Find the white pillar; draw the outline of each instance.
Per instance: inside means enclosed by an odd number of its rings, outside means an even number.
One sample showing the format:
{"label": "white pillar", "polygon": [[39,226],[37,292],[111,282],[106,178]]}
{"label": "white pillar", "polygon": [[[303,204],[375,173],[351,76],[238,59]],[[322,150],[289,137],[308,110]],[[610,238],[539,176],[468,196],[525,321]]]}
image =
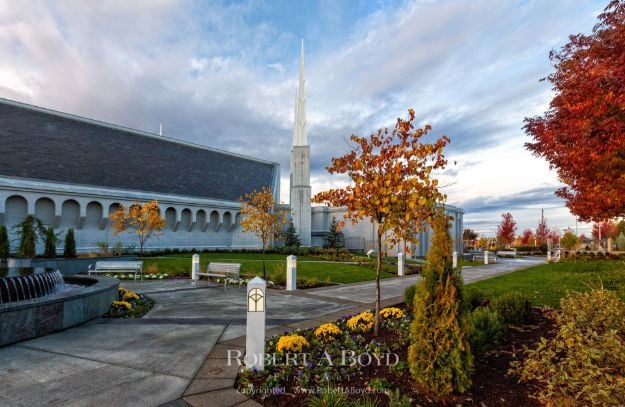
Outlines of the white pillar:
{"label": "white pillar", "polygon": [[515,248],[513,249],[514,253],[514,257],[516,260],[517,256],[517,248]]}
{"label": "white pillar", "polygon": [[457,251],[454,251],[452,257],[452,259],[453,269],[457,269],[458,265],[458,255]]}
{"label": "white pillar", "polygon": [[609,237],[607,241],[607,249],[608,253],[611,253],[613,250],[614,243],[614,239],[611,237]]}
{"label": "white pillar", "polygon": [[561,250],[559,249],[557,249],[555,255],[555,262],[559,262],[561,259]]}
{"label": "white pillar", "polygon": [[550,262],[552,261],[551,249],[550,251],[548,248],[547,253],[547,261]]}
{"label": "white pillar", "polygon": [[487,265],[489,264],[488,255],[488,250],[485,250],[484,253],[484,264]]}
{"label": "white pillar", "polygon": [[192,284],[197,284],[198,279],[198,275],[197,274],[200,270],[200,258],[199,254],[194,254],[192,257],[192,274],[191,272],[192,280]]}
{"label": "white pillar", "polygon": [[294,291],[298,288],[296,287],[297,265],[297,259],[295,255],[291,255],[287,257],[286,274],[286,291]]}
{"label": "white pillar", "polygon": [[248,369],[254,368],[258,370],[264,370],[265,325],[266,319],[266,281],[257,276],[247,284],[247,313],[246,336],[246,353],[244,359],[245,364]]}
{"label": "white pillar", "polygon": [[405,255],[403,252],[399,252],[398,255],[398,276],[403,277],[405,274]]}

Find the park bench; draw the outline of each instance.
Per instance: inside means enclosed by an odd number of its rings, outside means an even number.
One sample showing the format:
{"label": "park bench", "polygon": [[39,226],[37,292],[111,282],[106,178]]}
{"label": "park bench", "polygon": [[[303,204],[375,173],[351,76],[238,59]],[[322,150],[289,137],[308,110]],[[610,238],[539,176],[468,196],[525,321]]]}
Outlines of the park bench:
{"label": "park bench", "polygon": [[511,257],[516,258],[517,256],[517,251],[515,250],[501,250],[503,251],[498,251],[496,254],[501,257]]}
{"label": "park bench", "polygon": [[207,267],[206,272],[200,272],[196,273],[196,279],[195,283],[197,284],[200,276],[204,276],[208,277],[208,281],[210,286],[210,277],[224,278],[224,289],[227,285],[227,279],[230,278],[235,279],[238,283],[240,280],[240,270],[241,264],[237,263],[224,263],[210,262]]}
{"label": "park bench", "polygon": [[135,281],[137,278],[137,274],[139,274],[142,281],[142,273],[143,261],[97,261],[94,265],[90,263],[88,270],[88,274],[90,275],[93,273],[133,273]]}
{"label": "park bench", "polygon": [[[478,254],[474,254],[473,257],[473,261],[482,262],[484,261],[484,253],[480,253]],[[488,260],[489,264],[492,262],[496,263],[497,259],[497,258],[494,253],[490,252],[488,252]]]}

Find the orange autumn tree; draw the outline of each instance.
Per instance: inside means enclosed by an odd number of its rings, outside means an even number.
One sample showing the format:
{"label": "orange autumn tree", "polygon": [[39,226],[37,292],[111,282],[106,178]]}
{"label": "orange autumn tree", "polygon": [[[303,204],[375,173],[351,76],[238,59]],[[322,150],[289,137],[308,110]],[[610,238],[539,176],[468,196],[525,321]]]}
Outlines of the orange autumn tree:
{"label": "orange autumn tree", "polygon": [[114,212],[110,216],[112,222],[112,226],[115,236],[125,231],[129,228],[133,229],[136,236],[140,247],[140,256],[143,256],[143,249],[146,243],[154,234],[159,233],[166,224],[166,219],[161,215],[157,200],[140,204],[136,203],[127,208],[122,205]]}
{"label": "orange autumn tree", "polygon": [[428,124],[423,128],[414,128],[415,112],[409,108],[409,119],[405,120],[398,118],[395,127],[390,133],[388,129],[381,129],[367,138],[352,135],[350,139],[355,144],[353,150],[344,156],[332,159],[332,163],[327,169],[330,174],[346,174],[352,182],[344,188],[330,190],[316,194],[312,202],[325,203],[335,206],[347,207],[344,219],[350,219],[354,224],[366,218],[376,223],[377,247],[376,290],[376,305],[374,335],[378,336],[380,321],[380,277],[382,262],[382,245],[383,237],[388,231],[387,243],[394,245],[405,239],[409,244],[417,241],[415,234],[425,221],[431,220],[437,203],[445,200],[445,195],[438,190],[438,179],[433,178],[433,171],[444,168],[447,162],[442,151],[449,141],[445,135],[429,144],[421,140],[431,129]]}
{"label": "orange autumn tree", "polygon": [[625,0],[612,0],[598,18],[598,22],[589,35],[580,34],[569,36],[569,42],[559,50],[552,51],[549,57],[556,71],[546,78],[553,86],[554,96],[547,111],[543,115],[525,119],[525,132],[534,139],[525,145],[534,155],[545,158],[552,169],[556,169],[560,180],[566,185],[555,193],[566,200],[567,208],[582,221],[601,221],[625,215],[625,85]]}
{"label": "orange autumn tree", "polygon": [[242,205],[241,211],[242,215],[241,225],[244,232],[253,232],[262,242],[263,264],[263,277],[266,278],[265,261],[265,253],[270,240],[279,236],[282,229],[286,222],[286,217],[284,212],[277,210],[276,205],[272,191],[269,187],[265,187],[260,190],[255,192],[246,194],[240,198]]}

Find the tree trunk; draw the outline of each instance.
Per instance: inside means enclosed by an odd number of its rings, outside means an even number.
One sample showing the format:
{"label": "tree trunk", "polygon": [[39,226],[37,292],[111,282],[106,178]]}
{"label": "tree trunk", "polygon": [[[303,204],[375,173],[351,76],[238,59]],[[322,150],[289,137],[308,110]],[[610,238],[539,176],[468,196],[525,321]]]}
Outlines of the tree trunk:
{"label": "tree trunk", "polygon": [[263,267],[263,279],[266,280],[267,280],[266,273],[266,267],[265,263],[266,257],[266,251],[265,246],[266,244],[263,240],[263,249],[262,253],[263,257],[262,263]]}
{"label": "tree trunk", "polygon": [[376,279],[376,295],[375,312],[375,316],[374,335],[376,338],[379,334],[380,316],[380,308],[381,304],[380,297],[380,278],[382,263],[382,245],[381,241],[382,237],[381,230],[380,226],[378,226],[377,236],[378,240],[377,242],[378,250],[377,256]]}

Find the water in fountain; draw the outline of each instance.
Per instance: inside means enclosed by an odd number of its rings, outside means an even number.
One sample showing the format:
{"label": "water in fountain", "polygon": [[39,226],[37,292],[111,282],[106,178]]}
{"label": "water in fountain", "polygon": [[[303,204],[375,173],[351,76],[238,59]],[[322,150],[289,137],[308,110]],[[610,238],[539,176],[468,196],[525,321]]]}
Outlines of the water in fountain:
{"label": "water in fountain", "polygon": [[53,294],[64,291],[65,285],[61,272],[57,270],[56,271],[16,276],[4,278],[0,278],[0,304],[4,304],[12,302],[35,299],[44,296]]}

